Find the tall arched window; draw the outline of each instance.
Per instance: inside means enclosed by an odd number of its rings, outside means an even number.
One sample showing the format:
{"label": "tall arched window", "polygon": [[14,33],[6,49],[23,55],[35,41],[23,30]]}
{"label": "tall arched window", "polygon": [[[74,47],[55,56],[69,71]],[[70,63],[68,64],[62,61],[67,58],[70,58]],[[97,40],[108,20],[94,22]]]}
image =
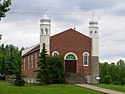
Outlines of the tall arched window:
{"label": "tall arched window", "polygon": [[45,32],[46,30],[46,35],[48,35],[48,29],[46,27]]}
{"label": "tall arched window", "polygon": [[83,55],[83,66],[88,66],[89,64],[89,53],[88,52],[84,52]]}

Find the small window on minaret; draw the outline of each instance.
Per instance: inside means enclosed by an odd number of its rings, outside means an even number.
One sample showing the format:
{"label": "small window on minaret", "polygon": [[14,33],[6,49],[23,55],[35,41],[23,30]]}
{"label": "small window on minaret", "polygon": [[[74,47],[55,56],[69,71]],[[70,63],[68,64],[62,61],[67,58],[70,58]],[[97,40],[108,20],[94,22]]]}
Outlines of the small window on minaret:
{"label": "small window on minaret", "polygon": [[46,27],[45,32],[46,30],[46,35],[48,35],[48,29]]}
{"label": "small window on minaret", "polygon": [[43,29],[41,29],[41,33],[43,36]]}
{"label": "small window on minaret", "polygon": [[90,31],[90,34],[92,34],[92,31]]}
{"label": "small window on minaret", "polygon": [[94,32],[97,33],[97,31]]}

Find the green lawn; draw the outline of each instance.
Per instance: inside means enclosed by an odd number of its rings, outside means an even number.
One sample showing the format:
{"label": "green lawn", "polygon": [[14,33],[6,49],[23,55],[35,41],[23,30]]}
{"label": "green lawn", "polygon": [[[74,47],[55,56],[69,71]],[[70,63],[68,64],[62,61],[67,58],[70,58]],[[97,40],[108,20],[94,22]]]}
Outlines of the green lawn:
{"label": "green lawn", "polygon": [[2,81],[0,81],[0,94],[104,94],[100,92],[99,92],[84,88],[77,86],[66,84],[58,84],[43,86],[35,86],[28,84],[27,84],[23,87],[18,87],[13,85],[13,84]]}
{"label": "green lawn", "polygon": [[125,86],[118,85],[106,84],[96,84],[93,86],[97,86],[109,89],[118,91],[123,92],[125,92]]}

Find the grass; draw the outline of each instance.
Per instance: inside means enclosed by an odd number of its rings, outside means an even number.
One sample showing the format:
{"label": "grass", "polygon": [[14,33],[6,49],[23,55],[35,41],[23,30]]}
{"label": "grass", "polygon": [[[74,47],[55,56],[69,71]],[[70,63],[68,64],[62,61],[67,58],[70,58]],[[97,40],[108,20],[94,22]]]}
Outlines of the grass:
{"label": "grass", "polygon": [[27,84],[23,87],[18,87],[13,85],[13,84],[2,81],[0,81],[0,94],[103,94],[103,93],[92,90],[85,88],[77,86],[66,84],[56,84],[44,86],[34,86],[30,84]]}
{"label": "grass", "polygon": [[96,86],[108,89],[117,91],[124,92],[125,92],[125,86],[118,85],[106,84],[96,84],[93,86]]}

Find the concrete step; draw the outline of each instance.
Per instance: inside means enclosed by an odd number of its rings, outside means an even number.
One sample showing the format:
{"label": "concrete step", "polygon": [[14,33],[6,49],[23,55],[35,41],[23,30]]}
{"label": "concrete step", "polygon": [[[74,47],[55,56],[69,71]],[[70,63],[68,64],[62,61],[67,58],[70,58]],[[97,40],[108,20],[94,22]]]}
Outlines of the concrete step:
{"label": "concrete step", "polygon": [[81,84],[86,83],[86,82],[85,78],[83,74],[71,73],[66,73],[66,81],[67,83],[76,84]]}

